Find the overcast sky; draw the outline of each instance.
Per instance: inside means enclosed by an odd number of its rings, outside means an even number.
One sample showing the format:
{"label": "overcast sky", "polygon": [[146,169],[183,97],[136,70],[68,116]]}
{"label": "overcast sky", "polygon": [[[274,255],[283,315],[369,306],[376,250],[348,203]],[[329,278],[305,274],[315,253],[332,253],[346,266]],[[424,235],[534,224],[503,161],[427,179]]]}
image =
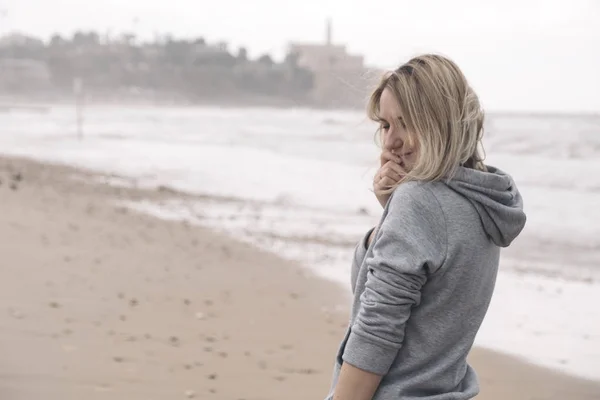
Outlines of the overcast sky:
{"label": "overcast sky", "polygon": [[124,31],[133,31],[142,38],[149,39],[156,33],[185,37],[203,36],[209,41],[226,40],[234,51],[240,46],[247,47],[252,57],[267,52],[280,59],[290,41],[323,41],[325,36],[325,19],[332,16],[334,42],[346,44],[350,52],[364,55],[368,64],[381,67],[393,67],[419,52],[433,51],[447,55],[457,61],[480,95],[485,107],[492,110],[551,111],[600,111],[600,1],[592,0],[408,0],[306,0],[294,2],[283,0],[0,0],[0,34],[17,30],[46,38],[55,32],[69,34],[78,29],[91,29],[115,35]]}

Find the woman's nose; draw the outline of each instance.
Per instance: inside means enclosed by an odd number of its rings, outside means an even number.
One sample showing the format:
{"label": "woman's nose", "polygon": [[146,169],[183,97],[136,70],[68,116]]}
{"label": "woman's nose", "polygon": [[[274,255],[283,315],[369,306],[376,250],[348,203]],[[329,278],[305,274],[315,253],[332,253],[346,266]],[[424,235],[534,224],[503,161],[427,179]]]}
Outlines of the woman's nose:
{"label": "woman's nose", "polygon": [[395,137],[391,135],[385,138],[384,143],[384,148],[387,150],[391,150],[401,148],[403,144],[403,142],[399,137]]}

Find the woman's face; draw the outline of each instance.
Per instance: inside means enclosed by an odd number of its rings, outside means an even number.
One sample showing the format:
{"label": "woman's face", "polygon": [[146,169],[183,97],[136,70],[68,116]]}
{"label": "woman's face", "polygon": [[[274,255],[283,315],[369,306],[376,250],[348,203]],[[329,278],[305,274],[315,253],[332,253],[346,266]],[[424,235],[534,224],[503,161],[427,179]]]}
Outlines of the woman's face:
{"label": "woman's face", "polygon": [[402,159],[401,166],[408,170],[413,166],[416,159],[417,148],[409,148],[409,133],[406,128],[398,103],[396,99],[390,90],[387,87],[382,93],[379,104],[379,108],[381,123],[381,131],[383,143],[383,149],[388,150],[399,156]]}

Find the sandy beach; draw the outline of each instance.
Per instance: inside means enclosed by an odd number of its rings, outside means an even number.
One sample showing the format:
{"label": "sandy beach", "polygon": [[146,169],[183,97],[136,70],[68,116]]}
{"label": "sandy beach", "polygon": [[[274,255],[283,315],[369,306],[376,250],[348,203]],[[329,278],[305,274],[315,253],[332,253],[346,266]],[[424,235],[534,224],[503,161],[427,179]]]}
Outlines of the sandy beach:
{"label": "sandy beach", "polygon": [[[333,283],[316,278],[308,269],[203,227],[187,223],[159,220],[118,206],[117,201],[148,199],[159,202],[168,195],[162,191],[112,187],[98,182],[97,175],[83,170],[6,157],[0,159],[0,255],[0,293],[3,308],[0,316],[0,399],[15,400],[111,399],[116,400],[183,399],[187,398],[232,400],[323,399],[327,393],[335,352],[348,319],[347,311],[335,308],[347,294]],[[600,383],[587,381],[534,366],[515,358],[476,348],[470,358],[479,375],[482,389],[479,399],[584,400],[600,399]]]}

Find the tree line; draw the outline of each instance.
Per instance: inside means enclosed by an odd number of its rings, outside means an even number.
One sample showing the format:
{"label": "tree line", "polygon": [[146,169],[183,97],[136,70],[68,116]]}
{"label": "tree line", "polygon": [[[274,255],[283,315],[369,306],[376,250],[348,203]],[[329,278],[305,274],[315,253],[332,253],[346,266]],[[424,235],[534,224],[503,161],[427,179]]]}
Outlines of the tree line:
{"label": "tree line", "polygon": [[57,34],[47,41],[32,37],[21,37],[17,40],[3,40],[0,49],[0,61],[4,61],[3,72],[7,71],[7,66],[20,60],[43,66],[48,73],[47,83],[37,79],[28,79],[21,64],[21,74],[12,74],[9,82],[5,81],[0,87],[3,92],[34,92],[42,89],[67,94],[72,93],[74,80],[81,79],[87,93],[103,96],[120,93],[142,93],[168,94],[191,100],[210,101],[245,99],[259,96],[302,101],[307,100],[313,85],[313,76],[311,72],[298,66],[296,54],[288,54],[282,62],[276,62],[267,54],[251,60],[246,49],[241,47],[237,52],[231,52],[224,43],[207,43],[203,38],[187,39],[176,39],[168,36],[144,43],[138,41],[134,35],[125,34],[116,39],[103,38],[97,32],[77,32],[68,38]]}

